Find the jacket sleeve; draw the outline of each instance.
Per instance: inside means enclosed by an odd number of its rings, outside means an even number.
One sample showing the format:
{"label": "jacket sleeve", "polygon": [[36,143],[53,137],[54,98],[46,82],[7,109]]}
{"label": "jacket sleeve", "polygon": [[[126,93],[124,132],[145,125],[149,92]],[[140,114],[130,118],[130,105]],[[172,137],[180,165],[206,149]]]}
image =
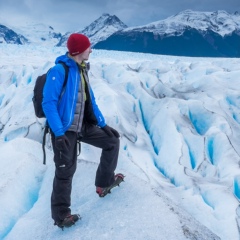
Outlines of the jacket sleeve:
{"label": "jacket sleeve", "polygon": [[53,132],[54,132],[55,136],[59,136],[64,135],[63,126],[61,119],[58,112],[58,103],[59,99],[62,89],[64,81],[65,74],[63,66],[59,65],[55,65],[49,72],[47,76],[46,82],[43,91],[43,100],[42,104],[43,110],[45,114],[49,125]]}

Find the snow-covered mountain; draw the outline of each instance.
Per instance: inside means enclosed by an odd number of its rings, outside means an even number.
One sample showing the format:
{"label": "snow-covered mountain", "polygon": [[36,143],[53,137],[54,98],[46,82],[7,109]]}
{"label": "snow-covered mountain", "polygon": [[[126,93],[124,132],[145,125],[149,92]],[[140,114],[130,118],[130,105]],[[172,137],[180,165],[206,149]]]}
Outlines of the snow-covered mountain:
{"label": "snow-covered mountain", "polygon": [[0,37],[2,37],[2,39],[0,39],[0,43],[7,43],[26,44],[31,44],[40,45],[53,46],[57,44],[62,36],[61,32],[56,32],[53,27],[50,26],[45,24],[39,23],[28,22],[23,25],[17,26],[10,26],[0,25]]}
{"label": "snow-covered mountain", "polygon": [[23,26],[17,27],[18,28],[13,27],[16,31],[20,33],[28,39],[31,44],[40,45],[38,44],[43,45],[52,46],[56,45],[62,36],[63,35],[59,32],[56,32],[53,27],[45,24],[39,23],[27,23]]}
{"label": "snow-covered mountain", "polygon": [[20,44],[24,44],[28,42],[28,39],[22,35],[17,33],[11,29],[5,26],[0,24],[0,44],[3,43]]}
{"label": "snow-covered mountain", "polygon": [[236,11],[233,15],[225,11],[207,12],[203,12],[188,10],[186,10],[179,13],[164,20],[153,22],[149,24],[143,26],[128,28],[122,31],[125,32],[133,31],[140,32],[151,32],[155,34],[162,35],[174,36],[183,34],[186,29],[194,29],[200,32],[212,31],[224,37],[226,35],[230,34],[235,31],[240,31],[240,15]]}
{"label": "snow-covered mountain", "polygon": [[[122,51],[139,52],[170,55],[208,57],[240,57],[240,16],[238,12],[231,14],[225,11],[207,12],[202,12],[186,10],[164,20],[153,22],[146,25],[134,27],[127,27],[119,18],[114,15],[104,14],[84,29],[75,31],[87,35],[90,39],[93,48],[98,49],[117,50]],[[41,24],[25,24],[25,27],[10,28],[22,35],[32,43],[39,45],[60,46],[66,46],[66,42],[69,36],[73,32],[68,32],[63,35],[60,33],[56,33],[52,27]],[[21,43],[27,42],[17,41],[13,43]]]}
{"label": "snow-covered mountain", "polygon": [[[110,15],[105,13],[99,18],[93,22],[88,26],[82,30],[78,31],[75,31],[86,35],[90,38],[90,39],[92,46],[93,46],[100,41],[104,41],[106,39],[111,35],[114,33],[127,27],[119,18],[114,15]],[[67,32],[61,39],[57,45],[58,46],[65,46],[68,38],[71,33]]]}
{"label": "snow-covered mountain", "polygon": [[200,12],[187,10],[163,20],[158,21],[142,26],[127,28],[117,32],[104,41],[100,42],[94,46],[99,49],[119,50],[139,52],[158,53],[170,55],[201,56],[240,57],[240,16],[238,13],[230,14],[224,11],[208,12]]}

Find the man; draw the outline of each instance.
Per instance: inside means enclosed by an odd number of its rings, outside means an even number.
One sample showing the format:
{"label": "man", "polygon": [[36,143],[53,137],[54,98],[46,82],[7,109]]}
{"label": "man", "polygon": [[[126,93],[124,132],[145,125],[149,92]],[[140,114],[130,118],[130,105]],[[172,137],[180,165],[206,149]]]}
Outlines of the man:
{"label": "man", "polygon": [[[67,42],[68,53],[57,58],[55,62],[57,64],[49,71],[43,93],[43,101],[42,106],[51,130],[52,143],[54,152],[55,172],[55,176],[53,182],[53,189],[51,199],[51,205],[52,217],[56,225],[61,228],[72,226],[81,217],[77,214],[71,214],[71,199],[72,179],[76,170],[77,158],[77,140],[87,143],[102,149],[99,166],[98,166],[95,179],[96,191],[101,198],[108,193],[110,188],[122,181],[124,176],[121,174],[114,174],[117,165],[119,149],[119,133],[114,129],[105,124],[105,120],[96,103],[93,92],[90,86],[87,71],[88,71],[86,61],[92,51],[90,41],[85,35],[77,33],[72,33]],[[63,86],[65,75],[65,69],[61,62],[65,64],[69,69],[67,82],[65,88]]]}

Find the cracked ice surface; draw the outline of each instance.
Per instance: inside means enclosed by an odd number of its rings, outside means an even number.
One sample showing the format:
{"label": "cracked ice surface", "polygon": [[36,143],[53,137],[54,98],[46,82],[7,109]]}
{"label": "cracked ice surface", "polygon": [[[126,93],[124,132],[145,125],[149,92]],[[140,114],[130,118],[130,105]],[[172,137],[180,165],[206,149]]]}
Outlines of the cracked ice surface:
{"label": "cracked ice surface", "polygon": [[[240,239],[238,234],[240,215],[238,207],[240,196],[239,144],[240,130],[240,59],[190,58],[94,50],[90,58],[91,68],[89,75],[97,102],[108,124],[118,130],[121,135],[121,145],[118,170],[128,176],[118,191],[115,191],[105,199],[98,199],[94,192],[94,176],[100,154],[99,150],[87,145],[82,145],[82,152],[79,158],[79,166],[74,179],[72,202],[74,209],[84,216],[82,221],[73,230],[66,233],[76,240],[80,235],[85,239],[181,239],[217,239],[216,235],[223,239]],[[53,227],[50,215],[50,199],[53,171],[51,147],[48,141],[47,165],[43,167],[41,145],[43,120],[35,119],[31,100],[34,83],[37,75],[46,71],[51,66],[58,55],[65,53],[65,49],[61,48],[50,49],[27,46],[1,45],[0,74],[0,144],[1,158],[0,203],[2,220],[0,226],[0,238],[13,239],[52,239],[56,237],[63,240],[65,235]],[[104,232],[104,226],[110,226]]]}

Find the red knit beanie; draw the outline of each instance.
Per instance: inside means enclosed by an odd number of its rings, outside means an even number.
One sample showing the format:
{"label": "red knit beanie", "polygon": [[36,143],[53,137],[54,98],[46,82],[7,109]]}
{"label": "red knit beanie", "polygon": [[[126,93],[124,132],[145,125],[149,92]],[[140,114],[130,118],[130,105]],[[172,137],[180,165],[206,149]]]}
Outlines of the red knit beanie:
{"label": "red knit beanie", "polygon": [[74,56],[79,54],[85,51],[91,45],[89,40],[88,37],[82,34],[78,33],[74,33],[70,35],[67,42],[67,47],[70,54],[70,55]]}

